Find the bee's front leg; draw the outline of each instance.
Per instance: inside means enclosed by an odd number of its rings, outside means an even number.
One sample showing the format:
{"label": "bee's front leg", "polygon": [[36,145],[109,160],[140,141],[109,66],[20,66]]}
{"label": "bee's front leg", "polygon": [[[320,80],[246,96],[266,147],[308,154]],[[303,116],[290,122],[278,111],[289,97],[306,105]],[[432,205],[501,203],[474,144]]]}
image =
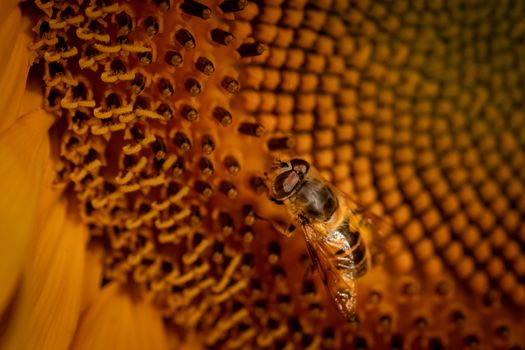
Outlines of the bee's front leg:
{"label": "bee's front leg", "polygon": [[271,196],[267,197],[274,203],[278,205],[284,205],[284,202],[275,198]]}
{"label": "bee's front leg", "polygon": [[256,214],[255,216],[257,219],[265,221],[269,223],[275,230],[281,234],[282,234],[287,237],[289,237],[295,232],[296,228],[297,227],[293,224],[284,222],[284,221],[266,218],[260,215]]}
{"label": "bee's front leg", "polygon": [[287,228],[285,223],[281,221],[271,221],[272,227],[278,232],[286,236],[287,237],[291,237],[291,235],[295,232],[296,228],[296,226],[292,224],[288,224]]}
{"label": "bee's front leg", "polygon": [[305,225],[307,225],[311,222],[310,221],[304,214],[299,214],[298,219],[299,217],[300,224],[304,226]]}

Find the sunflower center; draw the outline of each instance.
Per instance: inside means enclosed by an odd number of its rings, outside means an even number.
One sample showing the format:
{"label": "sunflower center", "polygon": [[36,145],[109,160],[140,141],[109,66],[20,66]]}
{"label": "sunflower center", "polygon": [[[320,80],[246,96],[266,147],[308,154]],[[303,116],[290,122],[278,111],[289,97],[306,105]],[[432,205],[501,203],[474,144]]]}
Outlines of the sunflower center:
{"label": "sunflower center", "polygon": [[[439,349],[453,343],[475,348],[482,341],[511,349],[520,335],[511,327],[523,319],[512,306],[525,304],[523,152],[525,142],[523,104],[524,12],[523,3],[415,1],[279,0],[248,2],[243,0],[52,1],[36,1],[43,14],[35,26],[34,58],[45,82],[45,107],[56,114],[60,160],[56,180],[66,182],[93,239],[105,246],[104,281],[138,285],[158,306],[170,325],[204,334],[203,342],[210,347],[301,348],[380,348],[427,347]],[[310,263],[302,240],[281,244],[267,225],[257,222],[255,213],[268,204],[258,195],[266,191],[261,175],[269,152],[293,149],[340,189],[356,195],[364,206],[386,213],[394,220],[397,236],[388,242],[395,254],[392,267],[405,275],[368,274],[359,285],[359,319],[348,325],[333,317],[325,292],[305,270]]]}
{"label": "sunflower center", "polygon": [[[233,111],[230,100],[240,88],[235,62],[262,54],[266,47],[248,37],[246,27],[233,25],[237,15],[246,5],[246,1],[222,1],[208,5],[195,1],[183,1],[175,7],[171,1],[136,2],[128,3],[86,1],[81,4],[66,1],[39,4],[44,14],[35,27],[35,60],[42,69],[46,90],[46,108],[57,115],[56,127],[60,135],[57,180],[68,183],[78,205],[82,219],[89,227],[92,239],[105,245],[104,283],[111,281],[138,284],[157,304],[165,317],[177,325],[191,329],[197,324],[210,326],[219,319],[234,324],[246,317],[246,310],[234,309],[229,317],[222,317],[219,310],[232,308],[233,297],[248,287],[253,258],[247,235],[252,231],[254,189],[261,190],[261,181],[242,183],[242,174],[265,160],[264,128],[248,116]],[[252,161],[244,159],[243,144],[250,144]],[[223,331],[211,336],[210,344],[216,341]],[[283,144],[278,149],[286,149],[289,144]]]}

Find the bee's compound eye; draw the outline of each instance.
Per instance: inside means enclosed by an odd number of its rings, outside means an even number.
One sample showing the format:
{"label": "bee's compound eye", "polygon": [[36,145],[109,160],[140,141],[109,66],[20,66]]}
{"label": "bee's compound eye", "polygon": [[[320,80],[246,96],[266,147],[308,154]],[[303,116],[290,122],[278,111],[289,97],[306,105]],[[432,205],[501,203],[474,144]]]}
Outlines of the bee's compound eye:
{"label": "bee's compound eye", "polygon": [[304,160],[299,158],[294,158],[296,159],[292,159],[290,162],[291,165],[293,170],[303,175],[304,175],[308,172],[310,165],[307,161]]}
{"label": "bee's compound eye", "polygon": [[278,175],[275,180],[273,184],[273,192],[277,200],[278,199],[282,199],[290,195],[298,184],[299,184],[301,180],[297,173],[292,170],[288,170]]}

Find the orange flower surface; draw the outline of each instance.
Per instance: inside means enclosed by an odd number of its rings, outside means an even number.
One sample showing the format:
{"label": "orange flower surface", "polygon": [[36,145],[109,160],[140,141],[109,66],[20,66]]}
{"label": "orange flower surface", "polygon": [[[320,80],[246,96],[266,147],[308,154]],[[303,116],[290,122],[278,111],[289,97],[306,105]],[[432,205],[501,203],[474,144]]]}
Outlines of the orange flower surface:
{"label": "orange flower surface", "polygon": [[[2,87],[0,129],[0,349],[522,349],[525,345],[525,76],[525,5],[519,1],[501,1],[237,0],[35,0],[22,2],[6,0],[0,10],[0,81]],[[370,271],[357,281],[357,319],[347,323],[339,316],[309,258],[301,229],[288,238],[277,232],[275,224],[291,222],[285,208],[269,200],[264,174],[276,158],[292,156],[306,159],[333,185],[351,196],[365,210],[385,218],[392,228],[368,244],[383,253]]]}

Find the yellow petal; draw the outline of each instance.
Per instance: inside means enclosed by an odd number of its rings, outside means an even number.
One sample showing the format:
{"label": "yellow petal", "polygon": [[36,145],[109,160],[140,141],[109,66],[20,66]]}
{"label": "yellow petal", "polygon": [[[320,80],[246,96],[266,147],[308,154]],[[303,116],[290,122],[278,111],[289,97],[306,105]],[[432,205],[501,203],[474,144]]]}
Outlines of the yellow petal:
{"label": "yellow petal", "polygon": [[[20,9],[15,5],[9,13],[2,10],[4,18],[0,26],[0,53],[0,85],[2,88],[2,94],[0,94],[0,109],[3,113],[0,117],[0,132],[6,130],[20,115],[21,102],[23,97],[30,65],[30,51],[28,47],[32,39],[31,35],[29,18],[22,17]],[[4,8],[3,2],[1,7]]]}
{"label": "yellow petal", "polygon": [[21,1],[17,0],[4,0],[2,1],[2,5],[0,8],[0,23],[5,23],[6,18],[10,15],[17,6],[17,4]]}
{"label": "yellow petal", "polygon": [[7,304],[15,286],[24,260],[27,243],[35,223],[35,215],[41,189],[43,171],[45,164],[49,159],[49,141],[47,131],[54,120],[52,116],[42,110],[38,110],[21,118],[7,130],[0,134],[0,197],[0,270],[0,314]]}
{"label": "yellow petal", "polygon": [[167,349],[167,340],[163,322],[159,313],[148,303],[137,296],[132,297],[129,291],[113,283],[103,289],[81,319],[72,348],[73,350],[84,349],[110,349],[114,350]]}
{"label": "yellow petal", "polygon": [[82,314],[90,304],[91,305],[101,291],[100,286],[102,278],[102,267],[104,255],[103,247],[101,245],[94,243],[90,243],[87,248],[85,260],[85,266],[83,284],[83,291],[81,307]]}
{"label": "yellow petal", "polygon": [[39,109],[43,106],[44,101],[44,97],[42,93],[42,83],[41,78],[35,75],[31,74],[28,79],[24,93],[20,102],[20,108],[18,112],[19,115],[24,115]]}
{"label": "yellow petal", "polygon": [[134,319],[136,322],[136,326],[139,331],[140,336],[137,337],[138,349],[168,349],[168,342],[165,330],[165,326],[158,311],[148,303],[144,302],[138,302],[134,310]]}
{"label": "yellow petal", "polygon": [[31,243],[32,247],[17,298],[14,305],[12,318],[9,323],[1,349],[48,349],[53,350],[68,349],[74,334],[80,313],[85,249],[87,230],[86,226],[75,220],[75,216],[68,212],[67,200],[63,199],[47,210],[45,224],[38,226],[43,228],[35,233]]}

